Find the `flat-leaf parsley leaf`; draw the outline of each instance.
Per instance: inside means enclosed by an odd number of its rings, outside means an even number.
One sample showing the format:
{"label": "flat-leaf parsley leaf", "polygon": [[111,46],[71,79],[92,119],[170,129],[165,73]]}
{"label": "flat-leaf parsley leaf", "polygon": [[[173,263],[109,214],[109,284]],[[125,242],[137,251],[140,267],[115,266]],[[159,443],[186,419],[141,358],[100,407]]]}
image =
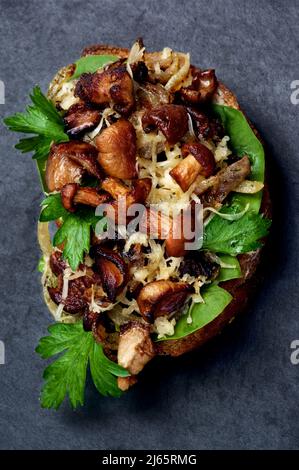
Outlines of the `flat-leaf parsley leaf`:
{"label": "flat-leaf parsley leaf", "polygon": [[58,409],[66,396],[68,395],[73,408],[84,404],[84,396],[87,368],[89,363],[93,381],[98,391],[103,395],[108,396],[120,396],[121,392],[117,385],[117,377],[126,377],[130,375],[125,369],[111,361],[104,355],[102,346],[95,342],[94,338],[91,332],[87,332],[83,330],[82,321],[74,324],[68,324],[58,323],[51,325],[48,329],[50,335],[42,338],[39,342],[36,351],[42,358],[47,359],[57,355],[61,354],[55,361],[46,368],[43,375],[45,382],[42,389],[41,398],[41,405],[45,408],[53,408]]}

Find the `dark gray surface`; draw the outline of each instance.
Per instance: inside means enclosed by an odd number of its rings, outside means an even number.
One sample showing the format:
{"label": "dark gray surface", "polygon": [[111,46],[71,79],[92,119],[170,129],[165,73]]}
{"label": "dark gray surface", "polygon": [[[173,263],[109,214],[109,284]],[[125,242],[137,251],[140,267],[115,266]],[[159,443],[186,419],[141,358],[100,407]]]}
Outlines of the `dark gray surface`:
{"label": "dark gray surface", "polygon": [[298,16],[299,4],[295,1],[185,1],[141,1],[10,1],[0,1],[0,78],[6,84],[6,105],[0,105],[1,118],[23,108],[33,84],[39,83],[44,88],[58,68],[76,59],[84,46],[98,42],[129,46],[137,36],[143,36],[149,50],[166,46],[191,52],[193,62],[199,65],[215,67],[218,75],[232,88],[269,145],[274,176],[277,205],[276,233],[271,249],[271,259],[264,283],[249,314],[239,319],[230,330],[203,350],[174,361],[165,359],[151,365],[136,388],[119,400],[101,398],[90,385],[87,390],[85,407],[73,413],[66,404],[59,412],[41,410],[38,401],[43,363],[33,351],[38,339],[43,335],[50,320],[40,294],[39,275],[35,269],[39,257],[35,229],[41,195],[36,171],[29,157],[20,155],[12,147],[17,138],[0,127],[1,149],[1,204],[0,247],[1,305],[0,338],[6,345],[6,365],[0,365],[0,447],[9,449],[82,448],[138,449],[147,448],[190,449],[273,448],[298,449],[299,435],[299,367],[290,363],[290,342],[299,337],[298,255],[298,149],[299,145],[298,126],[299,107],[290,103],[290,82],[299,78]]}

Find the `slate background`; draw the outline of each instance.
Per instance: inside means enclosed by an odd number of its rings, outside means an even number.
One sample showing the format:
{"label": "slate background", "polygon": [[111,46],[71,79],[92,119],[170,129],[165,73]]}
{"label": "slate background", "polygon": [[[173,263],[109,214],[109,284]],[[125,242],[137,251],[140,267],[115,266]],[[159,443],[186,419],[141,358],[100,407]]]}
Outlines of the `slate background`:
{"label": "slate background", "polygon": [[266,279],[249,313],[241,318],[221,337],[200,351],[174,361],[162,359],[148,368],[138,386],[120,400],[100,398],[90,384],[87,389],[85,407],[74,412],[65,404],[58,413],[39,409],[38,397],[44,364],[33,351],[38,339],[46,333],[49,317],[40,295],[39,278],[36,268],[39,256],[35,230],[41,196],[37,174],[29,156],[20,156],[13,148],[16,138],[0,126],[1,151],[0,258],[1,299],[0,336],[6,347],[6,364],[0,366],[0,448],[5,449],[221,449],[278,449],[293,449],[298,447],[299,435],[298,386],[299,368],[290,363],[290,342],[299,338],[298,307],[298,145],[298,107],[290,103],[290,83],[299,78],[298,17],[299,3],[295,1],[185,1],[113,1],[4,1],[0,2],[0,78],[6,84],[6,105],[0,105],[0,117],[22,110],[32,88],[38,82],[44,90],[57,68],[77,59],[83,46],[98,42],[129,46],[141,34],[150,50],[166,46],[191,52],[193,62],[204,67],[214,66],[218,74],[236,93],[251,119],[256,123],[268,145],[273,176],[276,214]]}

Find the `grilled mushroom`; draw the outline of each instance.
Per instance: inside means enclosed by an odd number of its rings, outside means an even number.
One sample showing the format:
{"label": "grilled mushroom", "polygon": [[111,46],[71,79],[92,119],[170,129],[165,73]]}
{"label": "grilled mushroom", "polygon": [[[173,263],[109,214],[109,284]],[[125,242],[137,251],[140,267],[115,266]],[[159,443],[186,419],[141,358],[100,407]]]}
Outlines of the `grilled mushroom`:
{"label": "grilled mushroom", "polygon": [[217,139],[221,139],[225,135],[223,126],[217,118],[213,118],[209,117],[201,110],[193,106],[187,106],[187,110],[192,120],[196,136],[199,138],[210,139],[208,138]]}
{"label": "grilled mushroom", "polygon": [[127,216],[127,209],[134,203],[144,204],[151,190],[151,180],[148,178],[134,180],[131,188],[130,188],[119,180],[115,178],[109,177],[104,180],[101,187],[110,194],[115,200],[109,203],[106,207],[106,216],[111,219],[117,224],[126,225],[127,221],[132,217]]}
{"label": "grilled mushroom", "polygon": [[96,207],[104,203],[108,202],[111,198],[107,193],[99,193],[96,188],[85,187],[81,187],[75,183],[71,183],[64,186],[61,190],[61,200],[63,205],[65,209],[71,212],[75,212],[77,204],[90,205],[88,206]]}
{"label": "grilled mushroom", "polygon": [[169,104],[171,101],[171,94],[166,90],[164,86],[158,83],[156,84],[148,83],[142,84],[144,85],[138,87],[136,91],[137,107],[141,109],[147,108],[147,109],[155,107],[162,105]]}
{"label": "grilled mushroom", "polygon": [[195,104],[203,102],[209,100],[217,89],[218,83],[214,70],[210,69],[202,71],[196,68],[191,66],[191,70],[193,78],[192,83],[189,87],[182,87],[179,92],[182,99],[188,103]]}
{"label": "grilled mushroom", "polygon": [[150,331],[148,326],[143,323],[135,321],[131,321],[121,327],[118,351],[118,363],[132,374],[137,375],[154,356],[155,354],[154,346],[150,337]]}
{"label": "grilled mushroom", "polygon": [[101,114],[99,110],[93,108],[89,105],[84,103],[77,103],[71,106],[64,117],[64,121],[67,129],[67,134],[73,137],[75,137],[82,133],[95,128],[100,121],[101,117]]}
{"label": "grilled mushroom", "polygon": [[188,130],[188,115],[185,107],[178,105],[167,104],[169,105],[163,105],[147,110],[142,118],[142,125],[145,132],[149,132],[156,128],[158,128],[164,135],[170,145],[173,145],[180,140],[185,135]]}
{"label": "grilled mushroom", "polygon": [[183,221],[182,214],[180,214],[173,220],[171,228],[167,236],[165,247],[166,252],[169,257],[179,257],[184,256],[186,251],[185,246],[186,240],[184,236],[184,232],[182,224]]}
{"label": "grilled mushroom", "polygon": [[[194,191],[198,194],[204,193],[202,197],[202,203],[206,206],[211,206],[215,207],[223,202],[229,193],[239,186],[240,183],[249,175],[251,170],[250,163],[248,156],[245,156],[236,162],[223,169],[218,173],[207,180],[202,182]],[[211,181],[211,186],[208,185],[210,179]]]}
{"label": "grilled mushroom", "polygon": [[83,175],[85,171],[90,174],[100,179],[102,178],[101,170],[97,162],[97,157],[98,153],[96,148],[88,143],[75,141],[71,141],[65,143],[57,144],[53,144],[47,161],[45,178],[47,186],[50,192],[61,189],[65,185],[69,183],[78,183]]}
{"label": "grilled mushroom", "polygon": [[213,154],[206,146],[198,142],[190,143],[182,145],[182,154],[184,158],[176,167],[171,170],[170,174],[180,186],[184,192],[187,191],[190,186],[195,180],[199,174],[203,175],[205,177],[211,176],[215,170],[215,162]]}
{"label": "grilled mushroom", "polygon": [[133,83],[131,78],[126,70],[126,66],[121,64],[119,62],[111,65],[108,69],[103,72],[88,73],[81,75],[75,89],[75,95],[82,99],[85,102],[103,106],[108,106],[112,100],[113,104],[113,108],[122,115],[128,115],[133,109],[135,103],[133,89]]}
{"label": "grilled mushroom", "polygon": [[58,276],[63,273],[67,266],[66,262],[63,260],[62,256],[62,252],[61,252],[57,250],[55,251],[53,251],[50,257],[49,262],[51,270],[56,276]]}
{"label": "grilled mushroom", "polygon": [[99,245],[97,245],[92,248],[92,252],[95,258],[96,266],[100,276],[103,287],[110,301],[113,302],[115,301],[117,295],[122,291],[126,284],[128,279],[128,268],[121,255],[114,251],[107,248],[102,247]]}
{"label": "grilled mushroom", "polygon": [[159,316],[167,316],[181,309],[189,295],[194,292],[194,288],[185,282],[175,282],[168,280],[157,280],[149,283],[142,288],[137,298],[137,301],[141,315],[147,322],[152,322]]}
{"label": "grilled mushroom", "polygon": [[96,145],[99,151],[98,160],[101,166],[108,175],[118,178],[125,179],[132,179],[137,177],[136,162],[136,134],[133,125],[128,121],[124,119],[120,119],[115,123],[104,129],[96,139]]}
{"label": "grilled mushroom", "polygon": [[179,269],[180,276],[184,276],[185,274],[189,274],[195,277],[203,276],[210,281],[215,279],[219,275],[220,266],[212,257],[208,252],[200,251],[190,251],[183,259]]}
{"label": "grilled mushroom", "polygon": [[50,192],[59,190],[65,185],[70,183],[79,182],[83,175],[84,171],[83,167],[79,164],[73,161],[66,155],[60,152],[56,145],[52,145],[52,147],[47,161],[46,168],[45,178],[47,187]]}

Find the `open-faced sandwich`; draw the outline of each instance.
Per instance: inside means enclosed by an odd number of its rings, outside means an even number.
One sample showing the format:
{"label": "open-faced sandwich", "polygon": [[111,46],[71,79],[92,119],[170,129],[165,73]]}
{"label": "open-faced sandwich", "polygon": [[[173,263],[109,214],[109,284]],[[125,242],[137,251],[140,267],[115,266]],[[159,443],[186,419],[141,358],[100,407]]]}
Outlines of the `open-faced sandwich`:
{"label": "open-faced sandwich", "polygon": [[[39,263],[45,300],[56,321],[49,328],[49,336],[40,339],[37,351],[44,359],[60,354],[45,370],[41,400],[42,406],[58,408],[67,394],[73,407],[83,403],[87,367],[98,391],[104,395],[118,396],[136,382],[136,377],[148,362],[158,355],[178,356],[198,347],[221,331],[246,304],[253,284],[263,242],[269,230],[270,202],[265,175],[264,149],[257,133],[242,112],[233,93],[218,80],[213,69],[203,70],[190,64],[190,54],[174,51],[167,47],[159,52],[147,52],[139,39],[130,49],[99,45],[88,47],[77,62],[60,70],[50,84],[47,97],[36,86],[31,96],[32,104],[26,110],[4,120],[10,130],[31,134],[29,138],[21,139],[16,147],[23,152],[34,152],[45,196],[42,202],[38,234],[43,255]],[[186,236],[185,229],[189,221],[191,228]]]}

